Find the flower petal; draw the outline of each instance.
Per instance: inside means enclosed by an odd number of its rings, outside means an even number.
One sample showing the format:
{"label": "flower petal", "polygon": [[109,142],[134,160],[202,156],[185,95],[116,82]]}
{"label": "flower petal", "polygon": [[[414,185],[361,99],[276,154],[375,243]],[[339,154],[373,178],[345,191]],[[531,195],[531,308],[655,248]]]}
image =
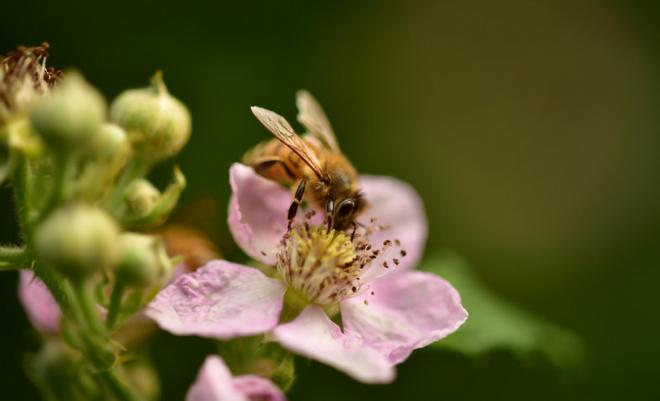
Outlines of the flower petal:
{"label": "flower petal", "polygon": [[285,288],[280,281],[269,278],[256,269],[221,260],[211,262],[195,271],[181,276],[159,293],[147,308],[146,315],[157,322],[162,329],[178,335],[197,335],[207,337],[226,339],[238,336],[254,335],[268,331],[277,324],[281,310]]}
{"label": "flower petal", "polygon": [[365,346],[359,336],[343,334],[339,327],[327,317],[325,313],[319,306],[310,305],[296,318],[291,322],[278,326],[273,332],[274,338],[286,348],[298,354],[312,358],[341,370],[355,379],[365,383],[387,383],[392,381],[396,375],[391,363],[378,352]]}
{"label": "flower petal", "polygon": [[216,355],[212,355],[207,357],[201,369],[195,382],[190,388],[186,396],[186,401],[287,401],[281,390],[274,385],[271,381],[255,375],[249,375],[233,377],[222,359]]}
{"label": "flower petal", "polygon": [[18,295],[28,317],[35,329],[43,333],[55,334],[59,332],[59,328],[61,312],[56,302],[44,283],[34,276],[33,271],[23,268],[20,272]]}
{"label": "flower petal", "polygon": [[380,351],[393,364],[402,363],[414,349],[421,348],[446,336],[458,329],[467,320],[467,313],[462,306],[459,294],[448,282],[431,273],[414,271],[403,271],[382,277],[371,284],[369,290],[360,296],[345,300],[341,305],[342,319],[346,333],[358,333],[369,346]]}
{"label": "flower petal", "polygon": [[286,401],[286,398],[282,391],[269,380],[255,375],[244,375],[233,378],[233,385],[238,391],[247,396],[248,400],[261,401]]}
{"label": "flower petal", "polygon": [[360,186],[369,204],[368,208],[361,219],[364,223],[375,217],[375,224],[386,226],[385,230],[370,234],[370,242],[376,246],[382,245],[385,240],[400,241],[400,246],[391,246],[374,261],[371,265],[380,268],[383,262],[387,262],[392,269],[404,270],[414,267],[422,255],[427,236],[427,221],[422,201],[417,193],[409,184],[391,177],[360,175]]}
{"label": "flower petal", "polygon": [[276,260],[276,247],[287,229],[287,211],[292,201],[291,194],[281,185],[258,175],[252,168],[235,162],[230,169],[230,182],[232,190],[228,214],[228,222],[230,230],[236,242],[247,255],[268,265],[274,265]]}
{"label": "flower petal", "polygon": [[213,355],[207,357],[195,381],[186,394],[186,401],[248,401],[249,399],[246,395],[233,386],[231,373],[220,357]]}

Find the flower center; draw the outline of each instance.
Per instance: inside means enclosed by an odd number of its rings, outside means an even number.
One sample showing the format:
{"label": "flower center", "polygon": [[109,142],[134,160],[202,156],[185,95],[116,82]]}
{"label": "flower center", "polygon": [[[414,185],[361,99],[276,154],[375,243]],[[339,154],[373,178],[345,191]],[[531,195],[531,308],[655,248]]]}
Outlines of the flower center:
{"label": "flower center", "polygon": [[284,238],[278,257],[277,269],[285,283],[307,301],[321,305],[330,305],[335,303],[359,289],[359,277],[361,270],[358,254],[349,236],[342,232],[332,230],[328,231],[324,226],[315,227],[303,226],[294,227]]}
{"label": "flower center", "polygon": [[[358,294],[368,284],[361,281],[361,276],[369,265],[391,246],[400,246],[399,240],[385,240],[381,247],[372,246],[369,241],[369,235],[376,231],[383,230],[382,226],[367,228],[360,232],[348,233],[332,229],[328,230],[326,225],[312,226],[306,220],[304,224],[295,226],[283,237],[277,257],[277,271],[290,290],[305,301],[323,306],[331,306],[348,297]],[[391,266],[384,260],[379,268],[395,268],[399,261],[395,257]],[[402,255],[406,252],[401,250]]]}

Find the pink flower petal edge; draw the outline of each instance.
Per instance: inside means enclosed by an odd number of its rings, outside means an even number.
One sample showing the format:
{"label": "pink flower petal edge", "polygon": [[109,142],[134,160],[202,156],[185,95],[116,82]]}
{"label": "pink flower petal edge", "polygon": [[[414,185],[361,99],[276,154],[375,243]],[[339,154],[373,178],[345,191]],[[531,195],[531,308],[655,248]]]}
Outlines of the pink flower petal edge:
{"label": "pink flower petal edge", "polygon": [[365,383],[388,383],[394,380],[395,372],[392,364],[379,352],[369,347],[365,347],[360,337],[342,332],[338,325],[332,322],[321,308],[313,304],[304,309],[302,313],[291,322],[281,325],[274,329],[273,336],[281,345],[295,353],[312,358],[329,365],[346,373],[355,379]]}
{"label": "pink flower petal edge", "polygon": [[234,387],[247,396],[248,400],[261,401],[286,401],[286,397],[278,387],[274,385],[271,381],[255,375],[244,375],[233,378],[233,383]]}
{"label": "pink flower petal edge", "polygon": [[258,175],[252,168],[239,163],[234,163],[230,169],[230,181],[232,192],[229,204],[228,217],[229,228],[236,242],[247,255],[267,265],[274,265],[276,260],[276,247],[287,229],[287,219],[286,214],[292,199],[288,191],[279,184]]}
{"label": "pink flower petal edge", "polygon": [[283,393],[271,381],[257,376],[251,375],[233,377],[222,359],[219,356],[213,355],[207,357],[202,366],[196,380],[190,388],[186,396],[186,401],[285,401],[286,399]]}
{"label": "pink flower petal edge", "polygon": [[378,351],[394,364],[402,363],[413,350],[423,347],[444,337],[455,331],[466,321],[468,314],[461,304],[459,293],[446,281],[432,273],[412,271],[402,271],[380,278],[371,284],[369,291],[358,297],[344,300],[340,306],[345,333],[356,333],[362,337],[366,345]]}
{"label": "pink flower petal edge", "polygon": [[213,261],[191,273],[182,275],[159,293],[147,308],[145,314],[150,318],[156,321],[161,328],[171,333],[179,335],[195,335],[222,339],[259,334],[269,331],[277,324],[281,310],[285,288],[280,281],[267,277],[259,270],[230,262],[220,260]]}
{"label": "pink flower petal edge", "polygon": [[26,312],[28,318],[35,329],[42,333],[55,334],[59,332],[61,312],[57,304],[45,284],[35,277],[33,271],[23,268],[20,272],[18,291],[18,296]]}

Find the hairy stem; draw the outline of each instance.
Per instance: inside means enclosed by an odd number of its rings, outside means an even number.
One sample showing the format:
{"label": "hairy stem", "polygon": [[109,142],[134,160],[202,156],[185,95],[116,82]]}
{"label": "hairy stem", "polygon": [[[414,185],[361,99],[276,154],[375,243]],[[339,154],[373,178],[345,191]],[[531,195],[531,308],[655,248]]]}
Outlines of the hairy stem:
{"label": "hairy stem", "polygon": [[105,330],[101,321],[96,303],[94,299],[93,288],[87,283],[80,282],[76,283],[73,283],[73,288],[77,301],[79,305],[87,327],[90,331],[96,335],[101,336],[105,335]]}
{"label": "hairy stem", "polygon": [[119,313],[121,306],[122,297],[123,297],[125,289],[123,285],[116,283],[114,287],[112,292],[106,320],[106,324],[108,331],[112,332],[116,324]]}
{"label": "hairy stem", "polygon": [[71,155],[67,154],[58,159],[56,163],[55,173],[53,187],[47,202],[40,214],[39,219],[42,220],[48,216],[58,205],[68,197],[69,193],[69,182],[74,172],[75,166],[75,160]]}
{"label": "hairy stem", "polygon": [[25,267],[29,264],[29,258],[25,247],[12,247],[14,246],[6,247],[0,246],[0,270],[15,270],[20,268]]}

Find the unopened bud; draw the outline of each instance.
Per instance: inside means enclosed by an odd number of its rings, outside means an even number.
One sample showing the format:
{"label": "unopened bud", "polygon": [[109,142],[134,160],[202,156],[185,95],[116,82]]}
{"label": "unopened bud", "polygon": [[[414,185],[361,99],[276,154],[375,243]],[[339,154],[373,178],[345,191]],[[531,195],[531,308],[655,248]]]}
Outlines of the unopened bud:
{"label": "unopened bud", "polygon": [[135,151],[143,154],[144,157],[157,161],[178,153],[188,140],[191,132],[191,119],[189,111],[183,103],[169,94],[159,72],[152,79],[152,85],[146,88],[127,90],[112,102],[110,110],[110,119],[124,128]]}
{"label": "unopened bud", "polygon": [[138,218],[145,216],[152,210],[159,199],[161,195],[160,191],[156,188],[147,179],[137,179],[128,186],[125,194],[126,204],[131,216]]}
{"label": "unopened bud", "polygon": [[93,145],[93,153],[103,162],[108,162],[120,164],[124,164],[128,156],[130,149],[125,131],[119,126],[115,124],[105,123],[101,127]]}
{"label": "unopened bud", "polygon": [[30,112],[30,121],[32,125],[42,138],[46,144],[55,149],[76,148],[81,145],[86,146],[91,143],[98,133],[105,118],[106,106],[105,101],[99,92],[86,82],[80,74],[70,71],[57,87],[48,94],[44,96],[35,103]]}
{"label": "unopened bud", "polygon": [[120,236],[119,244],[120,252],[120,259],[114,270],[117,282],[127,286],[145,286],[154,283],[162,274],[166,269],[167,260],[163,243],[159,238],[149,235],[133,233],[125,233]]}
{"label": "unopened bud", "polygon": [[95,207],[79,204],[55,210],[36,230],[36,249],[38,258],[48,266],[56,269],[66,276],[74,280],[81,280],[96,271],[110,267],[116,258],[116,243],[119,233],[118,227],[114,220],[104,211]]}
{"label": "unopened bud", "polygon": [[93,201],[97,199],[112,190],[117,176],[121,170],[126,164],[130,153],[130,149],[125,132],[122,128],[114,124],[103,124],[94,142],[85,153],[86,161],[85,168],[78,181],[78,187],[79,193],[83,199],[87,199]]}

